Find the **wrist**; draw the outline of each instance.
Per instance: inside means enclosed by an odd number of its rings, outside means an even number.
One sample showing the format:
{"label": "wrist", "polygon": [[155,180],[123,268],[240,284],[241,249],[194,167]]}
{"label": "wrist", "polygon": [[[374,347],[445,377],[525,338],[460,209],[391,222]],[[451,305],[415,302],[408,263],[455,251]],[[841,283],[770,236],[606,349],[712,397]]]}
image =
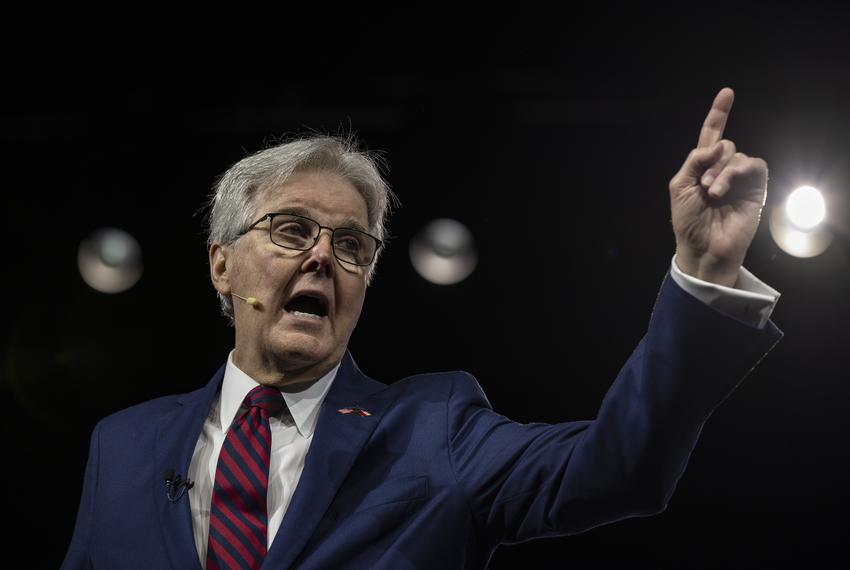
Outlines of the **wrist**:
{"label": "wrist", "polygon": [[731,263],[719,260],[707,254],[702,256],[695,256],[686,254],[678,250],[675,259],[676,265],[681,272],[700,280],[732,288],[734,288],[738,279],[740,264]]}

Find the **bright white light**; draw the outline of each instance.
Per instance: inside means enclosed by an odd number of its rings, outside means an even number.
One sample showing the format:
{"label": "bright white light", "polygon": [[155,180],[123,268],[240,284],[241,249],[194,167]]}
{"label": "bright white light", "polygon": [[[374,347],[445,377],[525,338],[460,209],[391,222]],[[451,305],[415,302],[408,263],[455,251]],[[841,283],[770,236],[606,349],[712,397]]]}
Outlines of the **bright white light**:
{"label": "bright white light", "polygon": [[435,284],[446,285],[458,283],[468,277],[477,266],[477,256],[472,235],[466,226],[454,220],[444,218],[432,221],[411,241],[410,250],[411,262],[418,273],[427,280]]}
{"label": "bright white light", "polygon": [[104,228],[97,231],[81,243],[78,252],[78,265],[83,280],[95,290],[106,293],[117,293],[127,290],[138,281],[142,273],[141,249],[136,239],[125,231],[114,228]]}
{"label": "bright white light", "polygon": [[800,258],[809,258],[819,255],[825,251],[833,239],[833,234],[826,225],[815,226],[805,231],[799,229],[790,221],[786,211],[781,208],[773,208],[769,220],[769,229],[774,240],[781,249],[792,256]]}
{"label": "bright white light", "polygon": [[803,257],[807,256],[810,249],[812,240],[811,235],[805,232],[793,229],[789,229],[785,237],[786,250],[790,253],[798,257]]}
{"label": "bright white light", "polygon": [[793,191],[787,199],[785,208],[786,214],[793,225],[799,229],[805,231],[813,228],[823,221],[825,214],[825,202],[820,192],[812,186],[802,186]]}

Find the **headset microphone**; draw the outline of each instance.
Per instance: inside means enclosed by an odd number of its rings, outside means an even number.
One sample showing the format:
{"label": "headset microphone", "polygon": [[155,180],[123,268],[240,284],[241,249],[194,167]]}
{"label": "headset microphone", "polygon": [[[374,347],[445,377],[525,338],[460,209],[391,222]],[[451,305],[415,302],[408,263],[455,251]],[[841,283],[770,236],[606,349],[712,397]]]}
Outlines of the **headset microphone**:
{"label": "headset microphone", "polygon": [[243,297],[238,295],[234,293],[232,293],[233,296],[243,300],[250,306],[257,308],[259,308],[260,303],[259,302],[257,298],[253,297]]}
{"label": "headset microphone", "polygon": [[[234,293],[230,293],[234,296],[246,302],[250,306],[254,307],[256,309],[260,309],[261,305],[258,299],[254,297],[243,297]],[[323,264],[319,263],[316,269],[316,274],[323,270]]]}

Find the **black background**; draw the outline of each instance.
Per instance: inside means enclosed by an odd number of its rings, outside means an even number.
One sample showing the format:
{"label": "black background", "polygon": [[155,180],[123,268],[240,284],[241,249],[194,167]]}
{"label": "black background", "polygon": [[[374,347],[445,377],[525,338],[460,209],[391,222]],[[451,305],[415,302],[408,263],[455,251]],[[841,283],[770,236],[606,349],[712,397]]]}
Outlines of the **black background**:
{"label": "black background", "polygon": [[[845,566],[848,498],[847,336],[850,114],[848,12],[830,5],[708,3],[690,7],[614,4],[537,7],[526,3],[515,7],[411,5],[387,10],[373,7],[221,11],[179,15],[147,8],[118,13],[9,15],[2,41],[3,262],[2,413],[6,520],[14,522],[9,544],[37,554],[39,568],[57,568],[71,537],[91,428],[101,416],[150,398],[200,387],[224,360],[233,341],[209,282],[201,208],[215,177],[236,161],[288,132],[353,130],[389,163],[388,177],[402,204],[390,221],[391,239],[350,346],[362,369],[385,383],[421,371],[464,369],[476,375],[496,410],[520,422],[592,418],[614,376],[645,330],[655,296],[674,252],[666,185],[692,147],[716,90],[731,85],[738,95],[726,134],[745,152],[767,159],[771,174],[766,215],[799,183],[819,185],[828,200],[835,241],[825,253],[812,259],[794,259],[775,246],[763,222],[746,260],[746,267],[783,294],[772,318],[787,336],[710,419],[668,509],[656,517],[626,521],[576,536],[500,548],[491,568],[720,567]],[[470,226],[479,247],[480,266],[468,280],[450,288],[428,284],[413,271],[406,251],[411,237],[435,217],[453,217]],[[142,244],[145,272],[139,284],[121,295],[103,295],[88,288],[77,274],[76,253],[80,241],[102,225],[129,230]],[[518,223],[537,226],[536,240],[521,246],[503,235]]]}

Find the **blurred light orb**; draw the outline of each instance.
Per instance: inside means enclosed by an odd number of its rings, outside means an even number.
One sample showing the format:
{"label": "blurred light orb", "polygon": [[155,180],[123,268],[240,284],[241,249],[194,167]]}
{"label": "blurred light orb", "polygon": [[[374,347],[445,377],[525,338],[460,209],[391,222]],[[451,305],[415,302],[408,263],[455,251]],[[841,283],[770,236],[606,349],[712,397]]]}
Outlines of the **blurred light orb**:
{"label": "blurred light orb", "polygon": [[410,246],[410,256],[413,267],[427,281],[441,285],[449,285],[461,282],[473,272],[477,264],[477,254],[472,234],[466,226],[454,219],[443,218],[432,221],[418,234],[412,240]]}
{"label": "blurred light orb", "polygon": [[825,203],[822,195],[816,188],[809,186],[801,186],[793,191],[789,196],[786,202],[785,208],[786,214],[790,222],[800,230],[806,231],[813,228],[822,222],[825,217],[826,211]]}
{"label": "blurred light orb", "polygon": [[78,250],[78,266],[82,278],[91,288],[104,293],[120,293],[132,287],[141,277],[143,270],[141,259],[141,249],[137,240],[127,232],[116,228],[103,228],[96,231],[81,243]]}
{"label": "blurred light orb", "polygon": [[833,237],[832,233],[827,227],[816,225],[807,230],[801,230],[796,224],[791,221],[786,208],[774,208],[770,215],[769,224],[770,233],[777,245],[785,252],[795,257],[808,258],[819,255],[825,251],[832,241]]}

